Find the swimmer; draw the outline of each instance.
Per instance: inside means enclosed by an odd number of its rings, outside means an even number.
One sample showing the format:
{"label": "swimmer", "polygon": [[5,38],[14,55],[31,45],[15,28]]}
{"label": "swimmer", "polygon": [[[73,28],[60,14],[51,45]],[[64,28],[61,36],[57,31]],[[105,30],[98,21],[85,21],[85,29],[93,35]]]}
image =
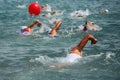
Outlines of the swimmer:
{"label": "swimmer", "polygon": [[70,63],[73,63],[77,60],[83,57],[81,56],[83,55],[82,52],[83,49],[89,40],[91,41],[91,45],[94,44],[96,44],[97,40],[98,39],[94,38],[95,37],[90,34],[87,34],[80,42],[79,44],[74,47],[70,50],[69,54],[67,54],[66,58],[66,62],[70,62],[69,63],[65,63],[56,65],[53,65],[48,68],[52,69],[57,68],[61,68],[67,66],[72,64]]}
{"label": "swimmer", "polygon": [[45,11],[51,12],[51,6],[47,4],[45,6],[41,6],[41,10],[42,12]]}
{"label": "swimmer", "polygon": [[48,32],[50,35],[51,36],[56,36],[57,35],[57,31],[61,25],[63,23],[60,21],[56,21],[58,20],[54,21],[55,26]]}
{"label": "swimmer", "polygon": [[86,11],[80,10],[78,10],[71,13],[69,14],[73,17],[77,17],[80,18],[85,17],[89,15],[90,15],[90,13],[88,9],[84,10]]}
{"label": "swimmer", "polygon": [[106,9],[105,11],[100,11],[99,14],[106,14],[110,11]]}
{"label": "swimmer", "polygon": [[92,31],[96,31],[96,27],[93,22],[92,22],[88,20],[85,22],[85,24],[83,30],[84,31],[91,30]]}
{"label": "swimmer", "polygon": [[41,15],[44,17],[50,17],[55,15],[59,15],[63,13],[62,12],[61,10],[53,10],[52,12],[45,14]]}
{"label": "swimmer", "polygon": [[26,35],[30,35],[31,33],[32,28],[35,27],[36,24],[39,28],[42,24],[39,20],[37,20],[28,26],[23,26],[21,30],[21,34]]}

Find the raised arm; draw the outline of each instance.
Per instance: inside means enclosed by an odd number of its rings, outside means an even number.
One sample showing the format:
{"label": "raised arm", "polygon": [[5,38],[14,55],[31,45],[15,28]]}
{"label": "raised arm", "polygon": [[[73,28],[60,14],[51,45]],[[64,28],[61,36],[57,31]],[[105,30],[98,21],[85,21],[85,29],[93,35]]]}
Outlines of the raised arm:
{"label": "raised arm", "polygon": [[97,39],[92,36],[93,35],[87,34],[81,41],[80,43],[73,48],[70,52],[71,54],[74,53],[78,54],[78,55],[82,56],[82,51],[85,45],[87,44],[88,40],[91,40],[91,44],[95,44],[97,41]]}
{"label": "raised arm", "polygon": [[49,34],[53,36],[55,36],[57,34],[57,30],[58,30],[62,23],[59,21],[57,21],[55,26],[54,26]]}
{"label": "raised arm", "polygon": [[59,21],[57,21],[55,26],[54,26],[52,30],[56,30],[57,31],[61,25],[62,23]]}
{"label": "raised arm", "polygon": [[37,20],[31,24],[26,28],[28,28],[32,29],[35,25],[38,25],[40,27],[42,23],[38,20]]}

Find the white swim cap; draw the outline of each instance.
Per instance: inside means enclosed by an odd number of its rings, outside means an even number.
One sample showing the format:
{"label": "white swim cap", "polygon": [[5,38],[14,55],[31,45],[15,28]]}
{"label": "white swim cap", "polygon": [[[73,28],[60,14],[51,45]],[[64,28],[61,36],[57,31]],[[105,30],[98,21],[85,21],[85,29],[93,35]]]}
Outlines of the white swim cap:
{"label": "white swim cap", "polygon": [[107,9],[104,11],[109,12],[109,10]]}
{"label": "white swim cap", "polygon": [[21,29],[23,29],[27,28],[27,26],[22,26]]}
{"label": "white swim cap", "polygon": [[50,29],[47,31],[49,35],[49,33],[50,33],[52,29]]}

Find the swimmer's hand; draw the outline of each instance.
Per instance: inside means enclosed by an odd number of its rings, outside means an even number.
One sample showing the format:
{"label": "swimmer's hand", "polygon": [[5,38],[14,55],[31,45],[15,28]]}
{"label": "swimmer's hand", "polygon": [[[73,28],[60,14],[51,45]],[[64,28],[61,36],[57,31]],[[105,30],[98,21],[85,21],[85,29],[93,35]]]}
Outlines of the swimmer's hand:
{"label": "swimmer's hand", "polygon": [[41,23],[36,25],[39,27],[41,27],[42,24]]}
{"label": "swimmer's hand", "polygon": [[96,39],[95,39],[91,41],[91,45],[94,44],[95,44],[99,41]]}
{"label": "swimmer's hand", "polygon": [[39,28],[40,26],[41,28],[42,23],[38,20],[36,20],[35,22]]}

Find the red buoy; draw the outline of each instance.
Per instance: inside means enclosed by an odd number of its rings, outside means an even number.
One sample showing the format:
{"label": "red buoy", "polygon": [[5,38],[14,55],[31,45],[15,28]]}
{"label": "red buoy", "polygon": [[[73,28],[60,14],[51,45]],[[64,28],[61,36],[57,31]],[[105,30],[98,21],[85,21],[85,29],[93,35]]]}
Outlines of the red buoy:
{"label": "red buoy", "polygon": [[29,14],[32,15],[38,16],[39,15],[41,11],[41,7],[38,2],[34,2],[30,4],[28,8]]}

